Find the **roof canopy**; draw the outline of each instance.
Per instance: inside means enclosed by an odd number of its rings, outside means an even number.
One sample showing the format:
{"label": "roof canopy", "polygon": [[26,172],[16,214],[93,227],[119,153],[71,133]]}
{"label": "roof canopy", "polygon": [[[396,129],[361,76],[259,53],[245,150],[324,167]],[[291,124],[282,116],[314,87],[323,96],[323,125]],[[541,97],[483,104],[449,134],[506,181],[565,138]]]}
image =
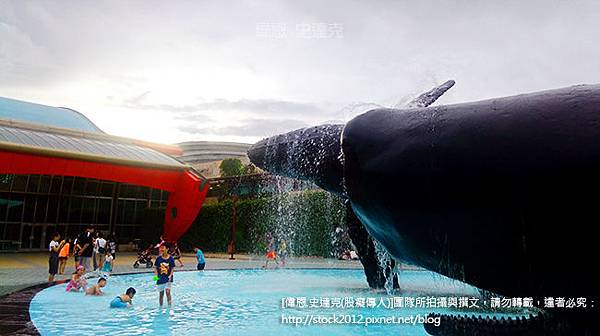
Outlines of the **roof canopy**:
{"label": "roof canopy", "polygon": [[54,107],[11,99],[0,97],[0,119],[11,120],[39,124],[82,131],[86,132],[103,133],[102,130],[82,114],[74,110],[62,107]]}
{"label": "roof canopy", "polygon": [[5,149],[17,152],[35,153],[48,156],[53,156],[104,162],[109,162],[140,166],[148,166],[183,170],[188,167],[170,156],[153,149],[127,142],[121,138],[106,136],[95,136],[91,134],[77,134],[54,129],[46,130],[29,125],[29,127],[19,124],[7,124],[0,121],[0,149]]}

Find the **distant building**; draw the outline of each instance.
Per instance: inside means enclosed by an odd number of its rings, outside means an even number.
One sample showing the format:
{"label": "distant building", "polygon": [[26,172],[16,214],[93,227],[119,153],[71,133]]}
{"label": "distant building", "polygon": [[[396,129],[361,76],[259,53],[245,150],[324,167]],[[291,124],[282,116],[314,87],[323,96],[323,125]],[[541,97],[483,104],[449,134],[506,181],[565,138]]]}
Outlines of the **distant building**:
{"label": "distant building", "polygon": [[228,142],[192,141],[176,144],[183,152],[180,156],[176,156],[179,160],[192,166],[204,176],[209,178],[220,177],[220,171],[219,167],[222,160],[230,158],[237,158],[241,160],[244,165],[249,164],[249,160],[246,154],[252,144]]}

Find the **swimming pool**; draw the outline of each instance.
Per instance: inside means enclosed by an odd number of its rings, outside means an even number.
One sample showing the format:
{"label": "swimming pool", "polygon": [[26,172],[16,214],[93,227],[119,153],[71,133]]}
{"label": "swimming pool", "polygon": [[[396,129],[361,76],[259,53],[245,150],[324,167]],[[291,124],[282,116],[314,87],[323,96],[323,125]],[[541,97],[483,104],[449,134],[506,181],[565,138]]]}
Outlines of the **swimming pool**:
{"label": "swimming pool", "polygon": [[[30,317],[41,335],[189,335],[193,334],[214,335],[346,335],[350,334],[371,335],[426,335],[422,324],[351,324],[367,317],[404,316],[426,315],[431,312],[452,312],[449,308],[414,308],[392,309],[384,307],[359,307],[347,305],[331,307],[333,302],[337,303],[337,298],[351,297],[355,300],[372,298],[378,303],[393,297],[369,289],[362,270],[232,270],[193,272],[175,272],[173,287],[173,307],[158,308],[158,295],[150,273],[118,276],[111,276],[104,290],[106,296],[96,297],[86,296],[82,293],[65,293],[66,284],[53,286],[39,292],[32,300],[30,306]],[[410,297],[443,296],[479,296],[475,288],[426,271],[404,271],[401,276],[402,291],[395,296]],[[137,289],[132,309],[109,309],[109,303],[115,296],[124,292],[130,286]],[[283,324],[282,316],[334,316],[340,324],[312,324],[317,320],[312,320],[311,325],[294,325],[289,318]],[[297,307],[281,307],[293,301]],[[298,307],[302,302],[306,298],[306,307]]]}

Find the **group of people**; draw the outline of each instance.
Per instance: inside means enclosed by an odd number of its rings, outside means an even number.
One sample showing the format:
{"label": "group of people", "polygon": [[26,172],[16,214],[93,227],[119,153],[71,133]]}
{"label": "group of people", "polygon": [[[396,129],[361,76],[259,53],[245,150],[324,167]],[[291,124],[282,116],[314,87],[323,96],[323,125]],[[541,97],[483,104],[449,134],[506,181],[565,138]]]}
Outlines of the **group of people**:
{"label": "group of people", "polygon": [[274,238],[269,232],[266,237],[267,243],[266,262],[263,268],[268,268],[269,261],[273,261],[276,263],[276,267],[285,267],[286,263],[287,255],[287,248],[286,243],[284,239],[280,239],[279,243],[277,246]]}
{"label": "group of people", "polygon": [[72,241],[68,238],[61,240],[60,233],[54,233],[49,244],[49,274],[48,281],[54,281],[55,274],[64,274],[67,263],[70,255],[74,256],[74,262],[75,274],[80,265],[86,270],[94,269],[94,271],[111,272],[113,267],[113,262],[116,256],[116,249],[117,245],[114,233],[106,239],[100,232],[95,232],[94,226],[90,225],[79,235]]}
{"label": "group of people", "polygon": [[[79,265],[73,275],[66,288],[66,292],[77,292],[84,291],[86,295],[102,296],[105,293],[101,290],[107,285],[107,279],[104,277],[99,277],[95,285],[87,287],[87,281],[84,275],[85,267],[81,265]],[[129,287],[124,294],[116,296],[110,303],[110,308],[124,308],[132,306],[132,300],[136,292],[136,291],[133,287]]]}
{"label": "group of people", "polygon": [[[172,306],[171,286],[174,280],[173,274],[175,269],[175,257],[169,253],[173,250],[171,245],[163,241],[158,245],[159,253],[155,261],[153,270],[154,274],[153,281],[155,281],[157,290],[159,293],[159,306],[162,307],[164,303],[164,297],[166,296],[168,306]],[[110,306],[112,308],[119,308],[131,306],[133,296],[136,292],[134,288],[130,287],[125,293],[116,297],[111,301]],[[202,251],[196,247],[194,249],[198,263],[197,268],[199,270],[204,270],[206,262]]]}
{"label": "group of people", "polygon": [[[87,295],[94,295],[99,296],[104,294],[103,289],[108,283],[107,277],[112,268],[112,264],[116,250],[116,243],[111,246],[115,239],[105,240],[101,234],[94,233],[94,227],[90,226],[74,240],[73,254],[75,258],[75,269],[66,287],[66,292],[83,292]],[[159,295],[159,306],[163,306],[165,293],[167,298],[167,303],[170,307],[172,303],[171,287],[176,260],[183,266],[181,260],[181,253],[176,244],[169,244],[162,239],[158,246],[159,254],[154,263],[154,277]],[[53,281],[57,273],[64,274],[64,268],[70,252],[70,240],[60,240],[60,234],[55,233],[49,245],[50,256],[49,261],[49,281]],[[136,290],[131,286],[124,293],[114,298],[110,303],[110,308],[122,308],[131,306]],[[102,273],[98,272],[99,277],[95,285],[89,286],[84,272],[91,267],[92,259],[96,260],[94,270],[102,270]],[[205,267],[206,261],[203,252],[197,246],[194,250],[198,262],[197,269],[202,271]]]}

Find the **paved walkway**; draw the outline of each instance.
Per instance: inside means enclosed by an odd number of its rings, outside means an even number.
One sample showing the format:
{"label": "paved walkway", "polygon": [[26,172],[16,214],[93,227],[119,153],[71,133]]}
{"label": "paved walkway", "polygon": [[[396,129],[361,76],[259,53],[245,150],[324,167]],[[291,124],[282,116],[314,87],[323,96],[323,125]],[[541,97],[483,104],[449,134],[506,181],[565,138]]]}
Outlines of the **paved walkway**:
{"label": "paved walkway", "polygon": [[[34,285],[46,282],[48,275],[48,253],[0,253],[0,296]],[[206,270],[225,269],[254,269],[261,268],[265,263],[264,257],[255,255],[236,255],[236,260],[229,260],[229,255],[206,253]],[[285,268],[339,268],[362,269],[361,264],[357,261],[346,261],[313,257],[301,257],[297,258],[289,258]],[[132,266],[138,254],[125,252],[117,254],[112,274],[139,272],[151,272],[153,269],[140,268],[136,269]],[[196,261],[193,254],[184,254],[182,260],[185,266],[177,269],[192,270],[196,268]],[[54,280],[61,280],[69,278],[74,269],[74,263],[73,258],[69,258],[65,271],[65,275],[57,275]],[[273,267],[273,263],[269,262],[269,267]]]}

